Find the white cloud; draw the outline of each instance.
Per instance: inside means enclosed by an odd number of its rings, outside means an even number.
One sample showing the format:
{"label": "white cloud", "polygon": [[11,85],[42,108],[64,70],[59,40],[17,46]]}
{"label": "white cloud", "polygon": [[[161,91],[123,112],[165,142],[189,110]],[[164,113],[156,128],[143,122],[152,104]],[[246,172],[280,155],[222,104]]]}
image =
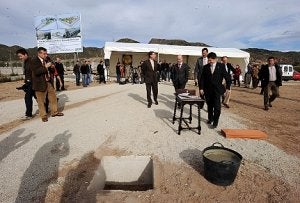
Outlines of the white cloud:
{"label": "white cloud", "polygon": [[72,12],[81,12],[82,16],[83,36],[85,40],[99,41],[99,42],[115,40],[124,37],[128,37],[146,43],[153,37],[158,38],[171,38],[184,39],[188,41],[198,41],[219,47],[235,47],[240,48],[253,47],[283,49],[295,49],[300,50],[300,41],[299,37],[300,29],[300,18],[298,1],[294,0],[286,1],[282,0],[266,1],[213,0],[201,1],[194,0],[184,1],[177,0],[171,1],[148,0],[142,1],[129,0],[121,1],[111,0],[113,1],[77,1],[73,0],[31,1],[19,0],[18,4],[14,1],[0,0],[1,5],[0,12],[0,22],[6,29],[2,29],[0,43],[9,44],[18,44],[29,47],[35,46],[35,34],[33,28],[33,18],[35,15],[58,14]]}

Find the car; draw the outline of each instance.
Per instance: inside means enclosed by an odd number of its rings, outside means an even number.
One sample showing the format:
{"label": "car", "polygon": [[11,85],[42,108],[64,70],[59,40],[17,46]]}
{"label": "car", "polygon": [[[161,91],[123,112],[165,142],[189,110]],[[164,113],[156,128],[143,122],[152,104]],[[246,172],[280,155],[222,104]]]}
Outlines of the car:
{"label": "car", "polygon": [[300,80],[300,72],[294,71],[293,76],[293,80]]}
{"label": "car", "polygon": [[280,66],[282,73],[282,80],[285,81],[292,80],[293,78],[293,74],[294,70],[292,65],[290,64],[281,64]]}

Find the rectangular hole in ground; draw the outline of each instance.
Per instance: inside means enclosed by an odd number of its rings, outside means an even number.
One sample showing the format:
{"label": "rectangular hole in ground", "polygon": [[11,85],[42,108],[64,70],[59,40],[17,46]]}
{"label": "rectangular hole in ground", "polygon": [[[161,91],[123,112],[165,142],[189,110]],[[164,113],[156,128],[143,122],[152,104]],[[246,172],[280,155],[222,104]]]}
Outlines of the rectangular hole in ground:
{"label": "rectangular hole in ground", "polygon": [[98,168],[95,172],[95,175],[90,185],[91,186],[103,190],[114,190],[137,191],[144,191],[149,190],[154,188],[153,161],[150,156],[132,156],[122,156],[118,157],[114,156],[106,156],[102,157],[101,162]]}

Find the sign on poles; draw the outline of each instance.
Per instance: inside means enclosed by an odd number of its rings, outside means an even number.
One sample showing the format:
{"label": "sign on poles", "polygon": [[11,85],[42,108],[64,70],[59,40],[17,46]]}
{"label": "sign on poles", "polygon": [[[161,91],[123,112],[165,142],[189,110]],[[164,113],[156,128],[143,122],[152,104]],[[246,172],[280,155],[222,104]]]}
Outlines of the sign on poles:
{"label": "sign on poles", "polygon": [[35,16],[35,27],[38,47],[45,47],[50,54],[57,53],[63,53],[82,52],[83,50],[82,44],[81,25],[81,15],[78,13],[73,13],[69,14],[54,15],[40,16]]}

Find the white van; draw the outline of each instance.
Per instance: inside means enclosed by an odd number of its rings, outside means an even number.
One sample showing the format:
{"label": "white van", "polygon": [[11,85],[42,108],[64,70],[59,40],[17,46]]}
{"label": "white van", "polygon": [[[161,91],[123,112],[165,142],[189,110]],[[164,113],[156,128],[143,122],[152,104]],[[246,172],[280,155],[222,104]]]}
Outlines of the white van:
{"label": "white van", "polygon": [[293,74],[294,70],[292,65],[288,64],[281,64],[280,67],[281,67],[282,75],[282,80],[286,81],[294,79],[293,78]]}

